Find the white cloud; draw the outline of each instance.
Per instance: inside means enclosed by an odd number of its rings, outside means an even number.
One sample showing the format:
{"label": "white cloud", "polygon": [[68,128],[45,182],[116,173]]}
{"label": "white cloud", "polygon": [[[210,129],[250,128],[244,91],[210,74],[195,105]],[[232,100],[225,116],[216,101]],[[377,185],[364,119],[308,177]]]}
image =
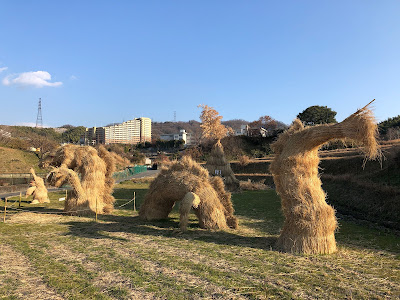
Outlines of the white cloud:
{"label": "white cloud", "polygon": [[26,72],[18,74],[15,74],[7,76],[3,79],[2,83],[7,86],[14,85],[22,87],[31,86],[35,87],[40,88],[47,86],[52,87],[56,87],[62,85],[62,82],[50,82],[52,76],[48,72],[44,71],[38,71],[34,72]]}
{"label": "white cloud", "polygon": [[[36,127],[36,123],[30,122],[20,122],[16,123],[13,125],[18,126],[34,127]],[[50,128],[50,126],[43,124],[42,128]]]}
{"label": "white cloud", "polygon": [[0,73],[8,69],[8,67],[1,67],[0,69]]}
{"label": "white cloud", "polygon": [[78,80],[78,77],[74,76],[76,75],[71,75],[70,78],[70,80]]}

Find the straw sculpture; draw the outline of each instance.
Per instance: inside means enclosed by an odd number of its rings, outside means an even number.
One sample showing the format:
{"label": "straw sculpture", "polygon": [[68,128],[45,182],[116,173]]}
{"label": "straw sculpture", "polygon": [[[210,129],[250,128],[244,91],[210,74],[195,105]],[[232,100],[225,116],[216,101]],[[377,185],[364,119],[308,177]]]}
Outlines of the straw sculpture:
{"label": "straw sculpture", "polygon": [[149,220],[166,219],[177,201],[181,201],[180,208],[180,226],[182,231],[187,231],[188,216],[192,207],[199,221],[199,227],[206,229],[218,229],[237,228],[238,224],[236,217],[233,215],[234,211],[231,201],[231,194],[225,191],[223,181],[218,177],[214,178],[210,177],[207,171],[189,157],[185,156],[179,161],[171,163],[169,167],[162,169],[160,173],[151,184],[150,188],[140,209],[139,215],[142,219]]}
{"label": "straw sculpture", "polygon": [[112,212],[115,200],[112,193],[114,182],[112,175],[115,169],[115,162],[112,154],[101,146],[98,151],[94,148],[90,146],[85,146],[68,145],[58,148],[55,153],[49,155],[42,161],[42,165],[48,165],[54,167],[47,177],[47,179],[51,184],[58,187],[69,182],[73,189],[68,193],[64,209],[72,214],[85,215],[96,212],[100,214]]}
{"label": "straw sculpture", "polygon": [[31,204],[44,203],[50,203],[50,201],[48,197],[48,192],[43,180],[41,177],[37,176],[33,168],[29,169],[33,177],[33,181],[30,182],[30,187],[27,189],[26,194],[26,198],[31,195],[33,196],[33,200],[32,200]]}
{"label": "straw sculpture", "polygon": [[286,252],[313,254],[319,253],[324,254],[336,252],[336,244],[334,234],[337,224],[334,209],[325,202],[326,195],[321,187],[321,181],[318,174],[318,166],[319,162],[318,149],[324,144],[333,139],[351,139],[364,147],[364,152],[367,159],[375,159],[381,154],[376,140],[377,126],[372,113],[367,105],[340,123],[309,127],[305,128],[300,120],[296,119],[288,130],[279,136],[278,140],[271,146],[276,155],[269,169],[273,176],[277,191],[281,198],[283,213],[285,217],[283,228],[277,242],[277,247]]}
{"label": "straw sculpture", "polygon": [[232,192],[239,191],[240,189],[240,185],[239,180],[237,180],[230,166],[230,164],[227,160],[224,153],[223,147],[219,139],[214,145],[212,149],[209,157],[205,166],[206,168],[212,176],[221,176],[225,184],[226,189]]}

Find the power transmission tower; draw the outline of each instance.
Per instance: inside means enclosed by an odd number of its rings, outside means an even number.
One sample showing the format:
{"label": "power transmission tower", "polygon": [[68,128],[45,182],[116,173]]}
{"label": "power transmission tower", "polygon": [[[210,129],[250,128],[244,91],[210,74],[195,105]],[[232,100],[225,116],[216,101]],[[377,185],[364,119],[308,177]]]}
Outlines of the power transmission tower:
{"label": "power transmission tower", "polygon": [[42,117],[41,102],[41,98],[39,98],[38,109],[36,124],[36,128],[41,127],[39,128],[43,127]]}

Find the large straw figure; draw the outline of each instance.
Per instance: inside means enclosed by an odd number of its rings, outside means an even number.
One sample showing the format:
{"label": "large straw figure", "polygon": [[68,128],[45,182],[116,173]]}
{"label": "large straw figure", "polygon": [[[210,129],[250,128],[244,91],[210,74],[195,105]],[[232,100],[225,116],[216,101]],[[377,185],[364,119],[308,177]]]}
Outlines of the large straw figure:
{"label": "large straw figure", "polygon": [[239,180],[235,176],[231,168],[230,164],[227,160],[224,153],[223,147],[219,139],[214,145],[212,149],[209,157],[205,166],[211,175],[217,176],[221,176],[224,181],[226,189],[233,192],[239,190],[240,188]]}
{"label": "large straw figure", "polygon": [[224,181],[226,189],[230,191],[239,191],[239,182],[236,178],[224,153],[223,147],[220,140],[230,134],[233,134],[233,129],[225,126],[221,123],[222,116],[213,108],[206,105],[199,105],[202,109],[200,117],[202,122],[200,126],[202,130],[202,140],[214,143],[209,157],[205,166],[211,176],[221,176]]}
{"label": "large straw figure", "polygon": [[168,168],[164,168],[152,183],[139,212],[139,216],[143,219],[148,220],[166,219],[177,201],[181,201],[180,208],[180,226],[182,231],[186,231],[189,211],[193,208],[199,220],[199,224],[201,228],[210,229],[216,229],[237,228],[237,219],[233,215],[234,210],[232,206],[230,193],[226,192],[221,178],[217,177],[214,178],[210,177],[207,171],[189,157],[183,157],[181,161],[172,163]]}
{"label": "large straw figure", "polygon": [[334,234],[337,224],[334,209],[325,202],[326,195],[321,187],[321,181],[318,175],[318,166],[319,162],[318,149],[324,144],[333,139],[351,139],[363,145],[366,158],[373,159],[379,155],[379,148],[376,140],[377,128],[373,115],[367,105],[340,123],[309,127],[305,128],[300,120],[296,119],[288,131],[280,135],[277,141],[271,146],[275,154],[274,160],[271,164],[270,169],[273,176],[277,191],[281,197],[283,213],[285,217],[285,222],[277,243],[279,249],[288,252],[312,254],[313,253],[332,253],[336,251],[336,244]]}
{"label": "large straw figure", "polygon": [[115,199],[112,195],[113,183],[112,174],[115,167],[114,159],[104,148],[97,151],[94,147],[86,146],[67,145],[60,148],[53,154],[48,156],[43,160],[42,165],[49,165],[54,167],[47,177],[49,182],[57,187],[69,182],[73,190],[69,192],[65,204],[65,211],[75,214],[82,215],[94,213],[108,213],[112,212]]}
{"label": "large straw figure", "polygon": [[41,177],[37,176],[33,168],[31,168],[30,171],[33,177],[33,181],[31,183],[30,181],[30,186],[26,192],[26,198],[31,195],[33,196],[33,200],[32,200],[31,204],[44,203],[49,203],[50,201],[48,197],[48,192],[43,180]]}

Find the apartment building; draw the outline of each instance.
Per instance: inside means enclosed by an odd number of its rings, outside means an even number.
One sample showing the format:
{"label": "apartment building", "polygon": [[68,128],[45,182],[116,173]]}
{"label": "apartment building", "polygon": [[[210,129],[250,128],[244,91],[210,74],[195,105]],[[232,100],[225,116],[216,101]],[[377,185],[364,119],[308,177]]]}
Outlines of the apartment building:
{"label": "apartment building", "polygon": [[108,126],[102,127],[98,127],[86,128],[84,140],[84,144],[90,145],[99,144],[110,144],[114,143],[127,144],[135,144],[147,142],[151,142],[151,118],[136,118],[119,124]]}

